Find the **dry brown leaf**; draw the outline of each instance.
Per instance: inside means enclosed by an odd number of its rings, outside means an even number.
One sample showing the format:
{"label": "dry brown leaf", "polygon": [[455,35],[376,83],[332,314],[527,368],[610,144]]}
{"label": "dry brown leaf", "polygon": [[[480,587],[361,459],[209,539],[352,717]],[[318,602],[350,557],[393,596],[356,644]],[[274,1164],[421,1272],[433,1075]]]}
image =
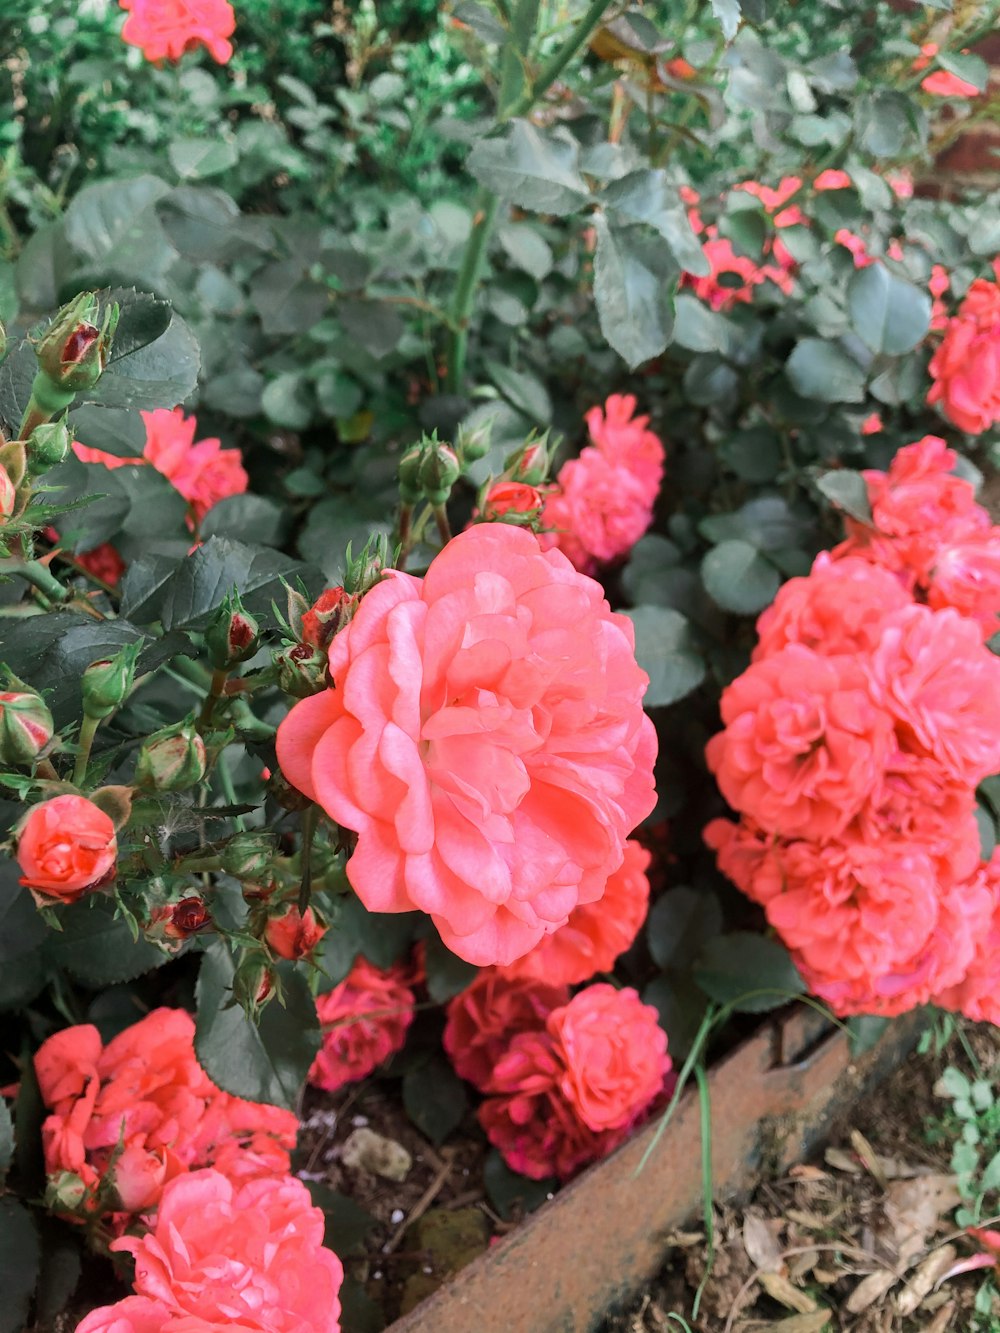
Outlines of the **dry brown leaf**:
{"label": "dry brown leaf", "polygon": [[822,1309],[811,1312],[798,1314],[763,1326],[772,1333],[820,1333],[829,1326],[831,1315],[829,1310]]}
{"label": "dry brown leaf", "polygon": [[930,1323],[924,1328],[924,1333],[947,1333],[951,1326],[951,1322],[956,1310],[956,1305],[954,1301],[949,1301],[947,1305],[941,1308]]}
{"label": "dry brown leaf", "polygon": [[787,1308],[803,1314],[814,1313],[817,1309],[817,1302],[807,1293],[794,1286],[790,1281],[779,1274],[771,1272],[760,1272],[759,1277],[760,1285],[770,1297]]}
{"label": "dry brown leaf", "polygon": [[825,1150],[824,1159],[827,1164],[838,1170],[855,1175],[861,1173],[862,1168],[852,1155],[837,1147],[829,1147]]}
{"label": "dry brown leaf", "polygon": [[897,1307],[901,1315],[911,1315],[931,1292],[937,1282],[949,1269],[957,1257],[958,1250],[955,1246],[947,1244],[934,1251],[921,1262],[897,1299]]}
{"label": "dry brown leaf", "polygon": [[929,1174],[909,1180],[893,1182],[889,1187],[885,1203],[886,1219],[891,1229],[891,1235],[880,1235],[880,1240],[893,1248],[900,1261],[910,1261],[924,1249],[928,1238],[941,1216],[951,1211],[960,1202],[953,1175]]}
{"label": "dry brown leaf", "polygon": [[789,1208],[786,1213],[787,1219],[808,1230],[825,1230],[829,1225],[829,1218],[814,1212],[799,1209]]}
{"label": "dry brown leaf", "polygon": [[798,1281],[809,1273],[816,1265],[819,1259],[819,1253],[815,1250],[809,1250],[791,1257],[788,1264],[788,1275],[794,1281]]}
{"label": "dry brown leaf", "polygon": [[705,1231],[695,1231],[675,1230],[667,1234],[664,1238],[664,1244],[668,1247],[687,1248],[705,1243]]}
{"label": "dry brown leaf", "polygon": [[781,1247],[776,1236],[776,1229],[780,1229],[781,1220],[768,1222],[758,1213],[748,1211],[743,1219],[742,1234],[743,1245],[749,1258],[756,1268],[764,1272],[779,1273],[784,1267],[781,1255]]}
{"label": "dry brown leaf", "polygon": [[887,1180],[877,1154],[872,1146],[859,1130],[855,1129],[850,1132],[851,1145],[864,1166],[883,1189],[887,1188]]}
{"label": "dry brown leaf", "polygon": [[883,1297],[898,1280],[896,1275],[888,1270],[880,1270],[865,1277],[852,1292],[846,1303],[846,1311],[853,1314],[858,1314],[868,1309]]}
{"label": "dry brown leaf", "polygon": [[811,1164],[799,1164],[791,1167],[788,1172],[788,1176],[793,1179],[813,1182],[828,1179],[830,1174]]}
{"label": "dry brown leaf", "polygon": [[909,1179],[926,1174],[927,1168],[925,1164],[907,1162],[895,1157],[877,1154],[878,1162],[887,1180],[904,1179]]}
{"label": "dry brown leaf", "polygon": [[839,1281],[844,1275],[840,1271],[816,1267],[813,1271],[813,1276],[821,1285],[826,1286],[833,1285]]}

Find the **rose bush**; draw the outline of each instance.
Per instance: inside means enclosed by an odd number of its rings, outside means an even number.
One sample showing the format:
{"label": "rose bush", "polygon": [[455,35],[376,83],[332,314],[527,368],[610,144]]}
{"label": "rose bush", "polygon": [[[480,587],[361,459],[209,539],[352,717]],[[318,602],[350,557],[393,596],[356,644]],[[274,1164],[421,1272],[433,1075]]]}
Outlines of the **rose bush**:
{"label": "rose bush", "polygon": [[[302,1172],[346,1248],[333,1182],[354,1115],[389,1105],[435,1147],[456,1133],[480,1142],[490,1205],[504,1217],[611,1151],[672,1095],[672,1061],[703,1058],[708,1030],[731,1041],[730,1014],[780,1004],[808,988],[837,1014],[889,1016],[928,1002],[995,1022],[999,564],[991,470],[998,460],[996,202],[932,165],[993,107],[977,45],[996,6],[904,14],[876,0],[861,31],[838,6],[591,6],[514,23],[506,6],[326,5],[320,0],[135,0],[119,6],[27,2],[1,14],[6,150],[0,193],[0,663],[0,780],[6,845],[0,868],[0,1264],[13,1323],[37,1316],[36,1223],[70,1249],[135,1255],[135,1293],[117,1288],[83,1330],[336,1327],[341,1269],[293,1172]],[[296,1110],[333,1140],[294,1158]]]}

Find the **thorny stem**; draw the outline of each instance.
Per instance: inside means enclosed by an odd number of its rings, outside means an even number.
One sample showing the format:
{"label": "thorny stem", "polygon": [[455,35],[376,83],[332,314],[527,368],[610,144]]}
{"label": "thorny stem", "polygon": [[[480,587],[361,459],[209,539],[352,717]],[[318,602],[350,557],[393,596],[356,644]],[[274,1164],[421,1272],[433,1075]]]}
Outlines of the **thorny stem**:
{"label": "thorny stem", "polygon": [[223,697],[226,683],[229,673],[226,669],[215,669],[212,674],[209,691],[204,701],[198,720],[198,730],[203,731],[210,727],[215,707],[219,699]]}
{"label": "thorny stem", "polygon": [[70,600],[73,595],[71,591],[63,586],[45,565],[38,561],[10,558],[0,560],[0,574],[11,574],[23,579],[52,601],[62,604]]}
{"label": "thorny stem", "polygon": [[74,785],[81,786],[84,781],[95,736],[101,720],[85,714],[82,721],[77,743],[79,747],[74,766],[72,781]]}

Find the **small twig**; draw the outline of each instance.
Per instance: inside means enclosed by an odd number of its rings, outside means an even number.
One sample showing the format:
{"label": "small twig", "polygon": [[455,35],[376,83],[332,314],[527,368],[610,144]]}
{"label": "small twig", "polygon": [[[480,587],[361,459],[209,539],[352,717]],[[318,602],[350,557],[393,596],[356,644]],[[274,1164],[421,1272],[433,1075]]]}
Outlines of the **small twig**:
{"label": "small twig", "polygon": [[382,1254],[389,1254],[393,1252],[409,1227],[422,1217],[443,1187],[453,1168],[451,1150],[446,1150],[441,1154],[444,1159],[441,1168],[409,1214],[398,1226],[393,1234],[382,1248]]}

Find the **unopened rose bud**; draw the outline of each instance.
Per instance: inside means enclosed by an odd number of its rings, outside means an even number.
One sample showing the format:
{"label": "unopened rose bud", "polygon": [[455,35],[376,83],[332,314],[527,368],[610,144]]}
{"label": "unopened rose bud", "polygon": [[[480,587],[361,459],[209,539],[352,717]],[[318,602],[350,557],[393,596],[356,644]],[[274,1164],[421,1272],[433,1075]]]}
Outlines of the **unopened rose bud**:
{"label": "unopened rose bud", "polygon": [[259,646],[260,632],[257,621],[243,607],[238,593],[234,592],[225,599],[205,632],[205,643],[211,665],[218,670],[229,670],[254,655]]}
{"label": "unopened rose bud", "polygon": [[256,881],[270,877],[271,865],[275,852],[274,842],[270,835],[263,833],[244,832],[236,834],[221,850],[221,865],[225,873],[239,880]]}
{"label": "unopened rose bud", "polygon": [[16,500],[16,488],[6,468],[0,465],[0,522],[13,516]]}
{"label": "unopened rose bud", "polygon": [[186,939],[211,924],[211,918],[206,905],[200,897],[191,896],[174,903],[161,904],[153,909],[150,916],[150,924],[146,931],[147,938],[180,941]]}
{"label": "unopened rose bud", "polygon": [[44,1202],[46,1209],[54,1214],[76,1213],[82,1211],[88,1196],[88,1188],[80,1176],[68,1171],[62,1171],[48,1176],[45,1189]]}
{"label": "unopened rose bud", "polygon": [[31,690],[0,692],[0,758],[4,763],[17,766],[30,764],[51,741],[54,733],[53,717],[40,695]]}
{"label": "unopened rose bud", "polygon": [[419,478],[422,489],[429,502],[434,505],[441,505],[446,503],[453,487],[461,475],[461,464],[454,450],[448,445],[434,442],[425,451],[419,470]]}
{"label": "unopened rose bud", "polygon": [[135,782],[139,787],[159,791],[180,791],[195,785],[205,776],[207,762],[205,744],[192,722],[188,721],[167,729],[148,739],[141,748],[136,765]]}
{"label": "unopened rose bud", "polygon": [[534,487],[523,483],[509,481],[495,483],[489,490],[483,504],[483,518],[493,521],[500,520],[519,525],[528,525],[538,517],[544,505],[544,498],[540,491]]}
{"label": "unopened rose bud", "polygon": [[471,462],[480,460],[489,452],[491,440],[492,424],[492,418],[482,426],[478,426],[471,429],[464,428],[460,429],[456,442],[456,450],[464,462]]}
{"label": "unopened rose bud", "polygon": [[65,461],[70,451],[70,433],[63,421],[46,423],[36,426],[26,444],[26,458],[29,475],[37,476]]}
{"label": "unopened rose bud", "polygon": [[292,961],[303,959],[309,955],[326,932],[326,927],[317,922],[311,908],[307,908],[304,914],[300,913],[297,905],[292,904],[280,915],[272,917],[267,922],[264,938],[270,949],[280,957]]}
{"label": "unopened rose bud", "polygon": [[84,712],[87,717],[98,720],[106,719],[120,707],[132,690],[136,664],[141,647],[141,642],[124,646],[114,657],[97,660],[84,670],[81,680],[81,686]]}
{"label": "unopened rose bud", "polygon": [[344,586],[346,593],[352,597],[359,598],[381,580],[385,569],[391,566],[391,560],[388,539],[383,532],[370,536],[359,557],[353,559],[350,544],[347,550],[347,571],[345,575]]}
{"label": "unopened rose bud", "polygon": [[400,495],[403,504],[416,504],[422,497],[423,493],[419,475],[422,458],[422,449],[418,446],[414,446],[406,452],[400,460],[398,471]]}
{"label": "unopened rose bud", "polygon": [[512,480],[534,486],[546,480],[548,473],[550,462],[545,440],[528,441],[522,448],[508,456],[505,467]]}
{"label": "unopened rose bud", "polygon": [[278,670],[278,684],[282,691],[300,699],[318,693],[326,688],[327,655],[324,651],[307,643],[303,643],[285,649],[273,659]]}
{"label": "unopened rose bud", "polygon": [[240,1005],[251,1020],[256,1021],[261,1009],[273,996],[275,992],[276,975],[262,954],[246,952],[237,966],[233,981],[233,994],[236,1001]]}
{"label": "unopened rose bud", "polygon": [[93,294],[84,293],[60,311],[36,345],[35,349],[41,373],[33,385],[33,398],[51,414],[68,405],[79,391],[94,387],[106,367],[119,315],[118,304],[109,305],[101,315],[99,299]]}
{"label": "unopened rose bud", "polygon": [[349,621],[357,608],[359,598],[345,592],[343,587],[338,586],[324,591],[309,610],[301,617],[301,632],[302,642],[325,651],[334,637]]}

